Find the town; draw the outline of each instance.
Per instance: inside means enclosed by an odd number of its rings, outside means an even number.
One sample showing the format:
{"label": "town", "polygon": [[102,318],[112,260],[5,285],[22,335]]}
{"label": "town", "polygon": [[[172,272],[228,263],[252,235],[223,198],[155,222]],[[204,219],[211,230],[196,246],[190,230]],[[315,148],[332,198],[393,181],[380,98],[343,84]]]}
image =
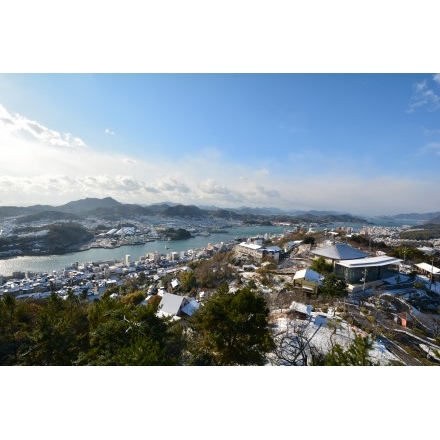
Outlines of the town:
{"label": "town", "polygon": [[[177,252],[151,252],[135,260],[128,254],[121,260],[76,263],[50,272],[34,273],[24,271],[0,278],[0,299],[12,294],[16,301],[43,301],[54,295],[66,300],[74,296],[83,302],[96,303],[107,297],[116,301],[136,295],[135,305],[141,307],[157,301],[157,316],[185,321],[206,303],[225,282],[231,294],[247,286],[262,294],[269,309],[270,328],[277,347],[265,360],[268,365],[307,365],[313,351],[327,351],[331,340],[346,347],[358,336],[371,337],[374,344],[370,349],[371,358],[379,365],[429,365],[439,363],[440,337],[440,239],[420,240],[400,238],[410,230],[410,226],[394,227],[365,226],[356,231],[349,225],[331,229],[293,222],[286,223],[283,233],[262,236],[232,237],[229,242],[210,243],[203,248]],[[115,245],[132,244],[139,240],[167,240],[166,226],[209,236],[208,231],[227,226],[224,221],[206,222],[201,225],[183,218],[142,229],[138,226],[111,228],[95,237],[95,246]],[[286,335],[308,341],[303,347],[285,347]]]}

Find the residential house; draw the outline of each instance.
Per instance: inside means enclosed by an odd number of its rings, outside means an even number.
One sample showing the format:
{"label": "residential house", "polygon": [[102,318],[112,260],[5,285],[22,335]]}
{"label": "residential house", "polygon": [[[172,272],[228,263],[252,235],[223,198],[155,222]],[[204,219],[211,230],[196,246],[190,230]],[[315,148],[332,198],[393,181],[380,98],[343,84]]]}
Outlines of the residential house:
{"label": "residential house", "polygon": [[182,296],[176,295],[171,293],[165,292],[163,295],[158,307],[157,316],[169,316],[175,319],[180,319],[184,316],[191,316],[199,307],[199,303],[193,298]]}
{"label": "residential house", "polygon": [[296,287],[300,287],[304,290],[310,293],[317,294],[319,286],[322,284],[323,277],[317,272],[311,269],[307,268],[296,272],[293,278],[293,285]]}

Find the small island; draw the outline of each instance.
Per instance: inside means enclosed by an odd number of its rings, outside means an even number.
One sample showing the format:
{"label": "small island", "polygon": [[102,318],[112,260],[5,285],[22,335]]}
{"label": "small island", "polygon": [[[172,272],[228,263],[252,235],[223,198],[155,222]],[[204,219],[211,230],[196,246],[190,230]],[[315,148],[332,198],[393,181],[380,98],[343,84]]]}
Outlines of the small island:
{"label": "small island", "polygon": [[174,240],[183,240],[191,238],[192,236],[190,232],[182,228],[176,228],[178,229],[172,228],[168,228],[163,231],[163,235],[165,239]]}

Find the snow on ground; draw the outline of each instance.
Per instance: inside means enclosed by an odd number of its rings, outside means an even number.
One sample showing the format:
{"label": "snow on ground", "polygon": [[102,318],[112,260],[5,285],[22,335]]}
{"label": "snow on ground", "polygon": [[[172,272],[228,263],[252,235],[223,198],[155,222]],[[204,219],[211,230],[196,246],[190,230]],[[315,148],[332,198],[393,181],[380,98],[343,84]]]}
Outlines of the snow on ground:
{"label": "snow on ground", "polygon": [[[274,334],[288,331],[293,337],[297,331],[304,331],[304,337],[312,337],[310,344],[321,352],[330,352],[332,344],[338,344],[347,349],[353,341],[356,335],[367,336],[367,334],[358,328],[351,325],[334,315],[331,308],[328,313],[316,312],[311,312],[309,316],[309,320],[296,319],[289,316],[285,310],[276,310],[272,312],[273,326]],[[395,356],[386,349],[384,345],[379,342],[375,341],[370,352],[370,356],[372,361],[381,365],[388,365],[393,361],[400,361]],[[306,305],[300,305],[294,301],[290,307],[291,310],[300,310],[297,308],[306,308]]]}

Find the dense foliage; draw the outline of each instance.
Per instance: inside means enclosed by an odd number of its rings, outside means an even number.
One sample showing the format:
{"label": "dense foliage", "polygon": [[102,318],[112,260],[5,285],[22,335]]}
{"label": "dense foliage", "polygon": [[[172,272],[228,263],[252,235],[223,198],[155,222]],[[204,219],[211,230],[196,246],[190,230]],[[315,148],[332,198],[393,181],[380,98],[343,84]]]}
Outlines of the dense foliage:
{"label": "dense foliage", "polygon": [[268,326],[268,311],[264,297],[248,288],[235,293],[228,293],[222,286],[192,318],[176,322],[169,318],[160,317],[156,314],[160,296],[144,305],[139,304],[142,295],[136,291],[114,298],[106,295],[98,302],[88,302],[84,296],[77,296],[71,293],[64,300],[55,293],[45,300],[18,300],[10,294],[5,294],[0,300],[0,365],[60,365],[64,366],[83,365],[159,365],[263,365],[266,354],[273,346]]}
{"label": "dense foliage", "polygon": [[196,365],[263,365],[265,361],[265,355],[275,347],[268,326],[269,309],[263,296],[252,291],[248,286],[233,293],[228,293],[226,284],[208,301],[204,307],[200,308],[188,322],[191,330],[190,362]]}
{"label": "dense foliage", "polygon": [[348,286],[344,279],[341,278],[332,273],[326,275],[321,286],[320,285],[319,290],[323,297],[333,298],[346,296],[348,292]]}
{"label": "dense foliage", "polygon": [[176,228],[168,228],[163,231],[164,235],[172,240],[182,240],[186,239],[191,238],[191,236],[190,232],[184,229],[180,228],[174,229]]}
{"label": "dense foliage", "polygon": [[430,228],[418,229],[404,231],[399,234],[401,239],[408,240],[429,240],[436,239],[440,238],[440,225],[432,225]]}
{"label": "dense foliage", "polygon": [[329,263],[328,264],[324,258],[325,257],[320,256],[314,260],[313,261],[310,266],[310,269],[313,270],[318,273],[323,275],[325,274],[329,274],[333,272],[333,265]]}

